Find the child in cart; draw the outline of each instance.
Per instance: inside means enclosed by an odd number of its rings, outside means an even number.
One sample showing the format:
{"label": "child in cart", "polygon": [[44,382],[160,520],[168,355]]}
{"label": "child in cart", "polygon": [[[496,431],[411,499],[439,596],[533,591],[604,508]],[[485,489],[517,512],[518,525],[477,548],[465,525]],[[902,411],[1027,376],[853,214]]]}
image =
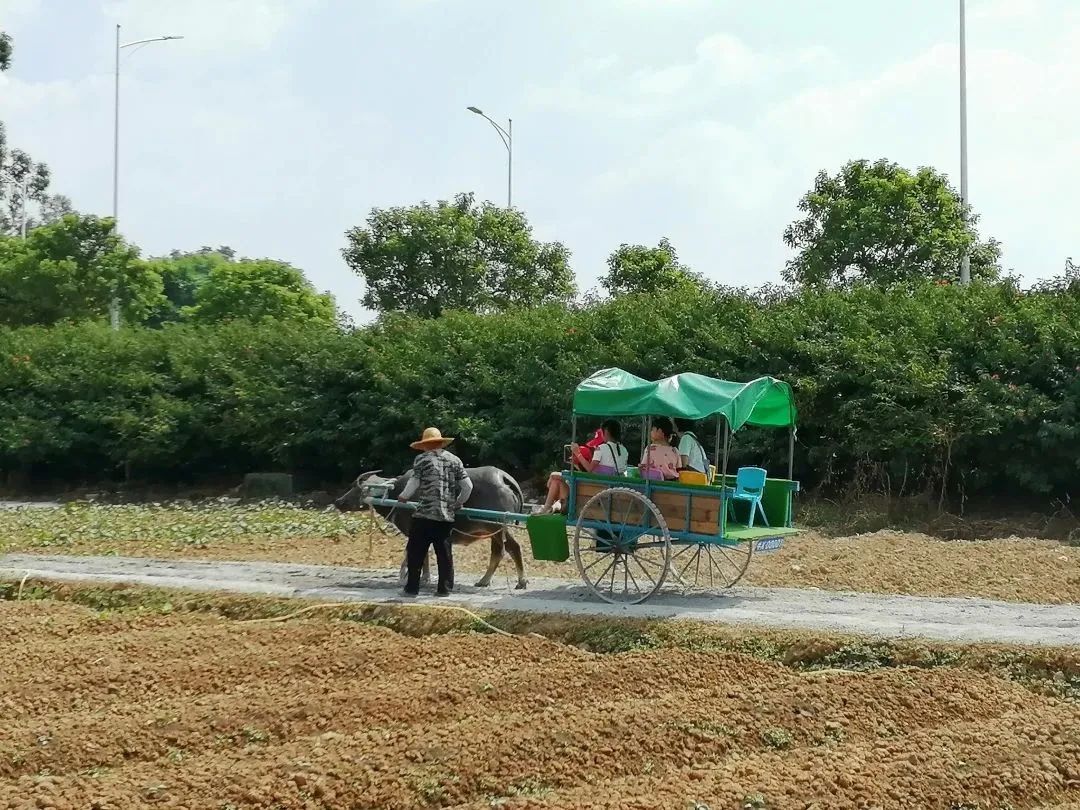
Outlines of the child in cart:
{"label": "child in cart", "polygon": [[651,442],[646,448],[639,465],[639,473],[642,478],[653,480],[675,480],[679,478],[680,455],[678,449],[672,446],[673,425],[669,419],[653,419],[650,436]]}
{"label": "child in cart", "polygon": [[[628,452],[625,446],[620,443],[621,427],[616,420],[606,420],[586,446],[570,445],[571,461],[578,470],[603,475],[620,476],[625,474],[628,460]],[[561,510],[569,495],[569,489],[560,472],[554,472],[549,476],[546,502],[536,510],[533,514],[550,514]],[[587,446],[592,452],[584,452]]]}

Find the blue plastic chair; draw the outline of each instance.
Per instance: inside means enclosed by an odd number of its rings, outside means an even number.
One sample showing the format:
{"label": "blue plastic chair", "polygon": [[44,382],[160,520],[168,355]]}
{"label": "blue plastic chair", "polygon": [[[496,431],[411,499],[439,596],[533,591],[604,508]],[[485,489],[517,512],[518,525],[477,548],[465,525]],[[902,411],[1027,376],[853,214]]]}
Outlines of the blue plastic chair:
{"label": "blue plastic chair", "polygon": [[751,467],[742,467],[737,472],[735,490],[730,493],[728,505],[729,517],[734,518],[733,507],[733,501],[749,502],[750,508],[748,527],[753,528],[755,521],[756,513],[760,512],[763,523],[767,527],[769,523],[762,504],[762,497],[768,472],[763,468]]}

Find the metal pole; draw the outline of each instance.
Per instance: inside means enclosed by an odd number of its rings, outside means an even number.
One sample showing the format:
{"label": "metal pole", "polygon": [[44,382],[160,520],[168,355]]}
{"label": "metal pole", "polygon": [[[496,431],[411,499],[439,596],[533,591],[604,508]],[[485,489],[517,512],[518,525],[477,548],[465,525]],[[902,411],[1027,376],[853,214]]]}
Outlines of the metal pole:
{"label": "metal pole", "polygon": [[468,106],[467,110],[484,118],[496,131],[508,152],[507,200],[507,208],[512,208],[512,188],[513,156],[512,139],[513,141],[512,126],[512,118],[508,118],[508,127],[504,128],[477,107],[473,106]]}
{"label": "metal pole", "polygon": [[726,486],[726,479],[728,468],[728,461],[730,442],[730,427],[726,417],[724,420],[724,434],[721,482],[722,486]]}
{"label": "metal pole", "polygon": [[[969,202],[968,179],[968,142],[967,97],[966,36],[966,5],[965,0],[959,0],[960,39],[959,43],[960,55],[960,126],[961,171],[961,199],[965,209]],[[961,258],[960,269],[960,283],[965,285],[970,283],[970,253],[966,248]]]}
{"label": "metal pole", "polygon": [[713,464],[720,464],[720,453],[721,433],[723,416],[721,414],[717,414],[717,421],[715,438],[714,443],[714,449]]}
{"label": "metal pole", "polygon": [[[119,150],[119,114],[120,38],[121,26],[117,23],[116,28],[115,55],[114,90],[114,161],[113,184],[113,211],[114,229],[118,230],[118,172]],[[113,330],[118,330],[120,325],[118,291],[115,284],[109,308],[110,323]]]}
{"label": "metal pole", "polygon": [[726,528],[728,508],[727,489],[726,476],[727,478],[729,448],[730,444],[730,426],[726,416],[724,419],[723,454],[720,482],[721,492],[721,534],[726,536]]}

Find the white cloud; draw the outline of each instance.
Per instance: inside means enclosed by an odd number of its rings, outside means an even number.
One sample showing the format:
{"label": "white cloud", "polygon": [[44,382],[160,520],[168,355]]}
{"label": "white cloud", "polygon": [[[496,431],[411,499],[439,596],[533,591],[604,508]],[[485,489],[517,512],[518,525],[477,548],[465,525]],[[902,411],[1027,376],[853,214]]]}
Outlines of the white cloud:
{"label": "white cloud", "polygon": [[758,86],[777,79],[798,76],[806,78],[831,70],[838,63],[834,54],[822,45],[789,52],[766,52],[754,49],[731,33],[719,32],[702,38],[691,53],[693,59],[614,72],[610,57],[603,61],[590,59],[579,69],[566,74],[554,84],[534,90],[531,101],[541,106],[582,113],[600,110],[606,115],[636,119],[665,117],[682,108],[706,105],[716,93],[740,87]]}
{"label": "white cloud", "polygon": [[40,0],[0,0],[0,20],[5,21],[9,21],[14,18],[29,16],[37,10]]}
{"label": "white cloud", "polygon": [[1045,12],[1047,5],[1043,0],[985,0],[975,5],[967,12],[969,20],[973,22],[1013,22],[1030,18]]}
{"label": "white cloud", "polygon": [[308,12],[317,0],[107,0],[104,4],[105,13],[124,27],[124,32],[135,39],[163,35],[181,35],[185,37],[185,47],[202,51],[209,51],[269,48],[294,19]]}
{"label": "white cloud", "polygon": [[766,71],[778,66],[782,63],[782,58],[777,56],[769,56],[753,50],[735,36],[725,33],[719,33],[708,37],[701,41],[696,48],[697,60],[695,67],[704,74],[706,79],[719,84],[738,84],[751,81]]}
{"label": "white cloud", "polygon": [[[671,66],[648,73],[658,90],[665,85],[682,96],[671,103],[685,105],[686,116],[656,115],[656,131],[642,133],[643,145],[606,170],[589,188],[602,199],[678,198],[704,222],[714,222],[732,238],[734,229],[753,227],[775,239],[764,253],[782,260],[778,234],[795,215],[795,204],[821,169],[834,171],[848,159],[884,157],[912,167],[931,165],[959,184],[958,52],[955,43],[933,45],[907,60],[871,74],[841,81],[825,81],[785,94],[787,83],[762,86],[770,102],[756,115],[725,119],[693,107],[693,97],[701,94],[710,58],[747,83],[763,72],[777,74],[783,64],[810,63],[829,73],[837,58],[831,52],[812,49],[786,57],[751,52],[734,39],[712,37],[698,49],[691,77]],[[969,103],[971,194],[983,234],[1003,241],[1005,262],[1032,280],[1060,271],[1063,256],[1080,254],[1076,224],[1075,189],[1080,186],[1080,153],[1075,140],[1080,128],[1080,108],[1067,101],[1080,97],[1080,53],[1072,44],[1080,40],[1080,17],[1064,9],[1055,19],[1054,36],[1040,48],[985,47],[985,38],[969,45]],[[1007,10],[1001,1],[991,10],[1000,18]],[[608,100],[624,101],[622,94],[609,88]]]}

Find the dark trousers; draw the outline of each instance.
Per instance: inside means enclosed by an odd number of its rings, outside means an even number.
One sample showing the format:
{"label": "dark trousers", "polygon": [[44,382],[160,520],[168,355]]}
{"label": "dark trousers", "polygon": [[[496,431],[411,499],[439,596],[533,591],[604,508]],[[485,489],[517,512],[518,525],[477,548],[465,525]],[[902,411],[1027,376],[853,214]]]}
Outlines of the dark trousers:
{"label": "dark trousers", "polygon": [[453,563],[450,536],[454,523],[413,517],[406,548],[407,576],[405,591],[411,594],[418,594],[422,567],[430,546],[434,546],[438,567],[438,592],[448,592],[452,590],[454,582]]}

